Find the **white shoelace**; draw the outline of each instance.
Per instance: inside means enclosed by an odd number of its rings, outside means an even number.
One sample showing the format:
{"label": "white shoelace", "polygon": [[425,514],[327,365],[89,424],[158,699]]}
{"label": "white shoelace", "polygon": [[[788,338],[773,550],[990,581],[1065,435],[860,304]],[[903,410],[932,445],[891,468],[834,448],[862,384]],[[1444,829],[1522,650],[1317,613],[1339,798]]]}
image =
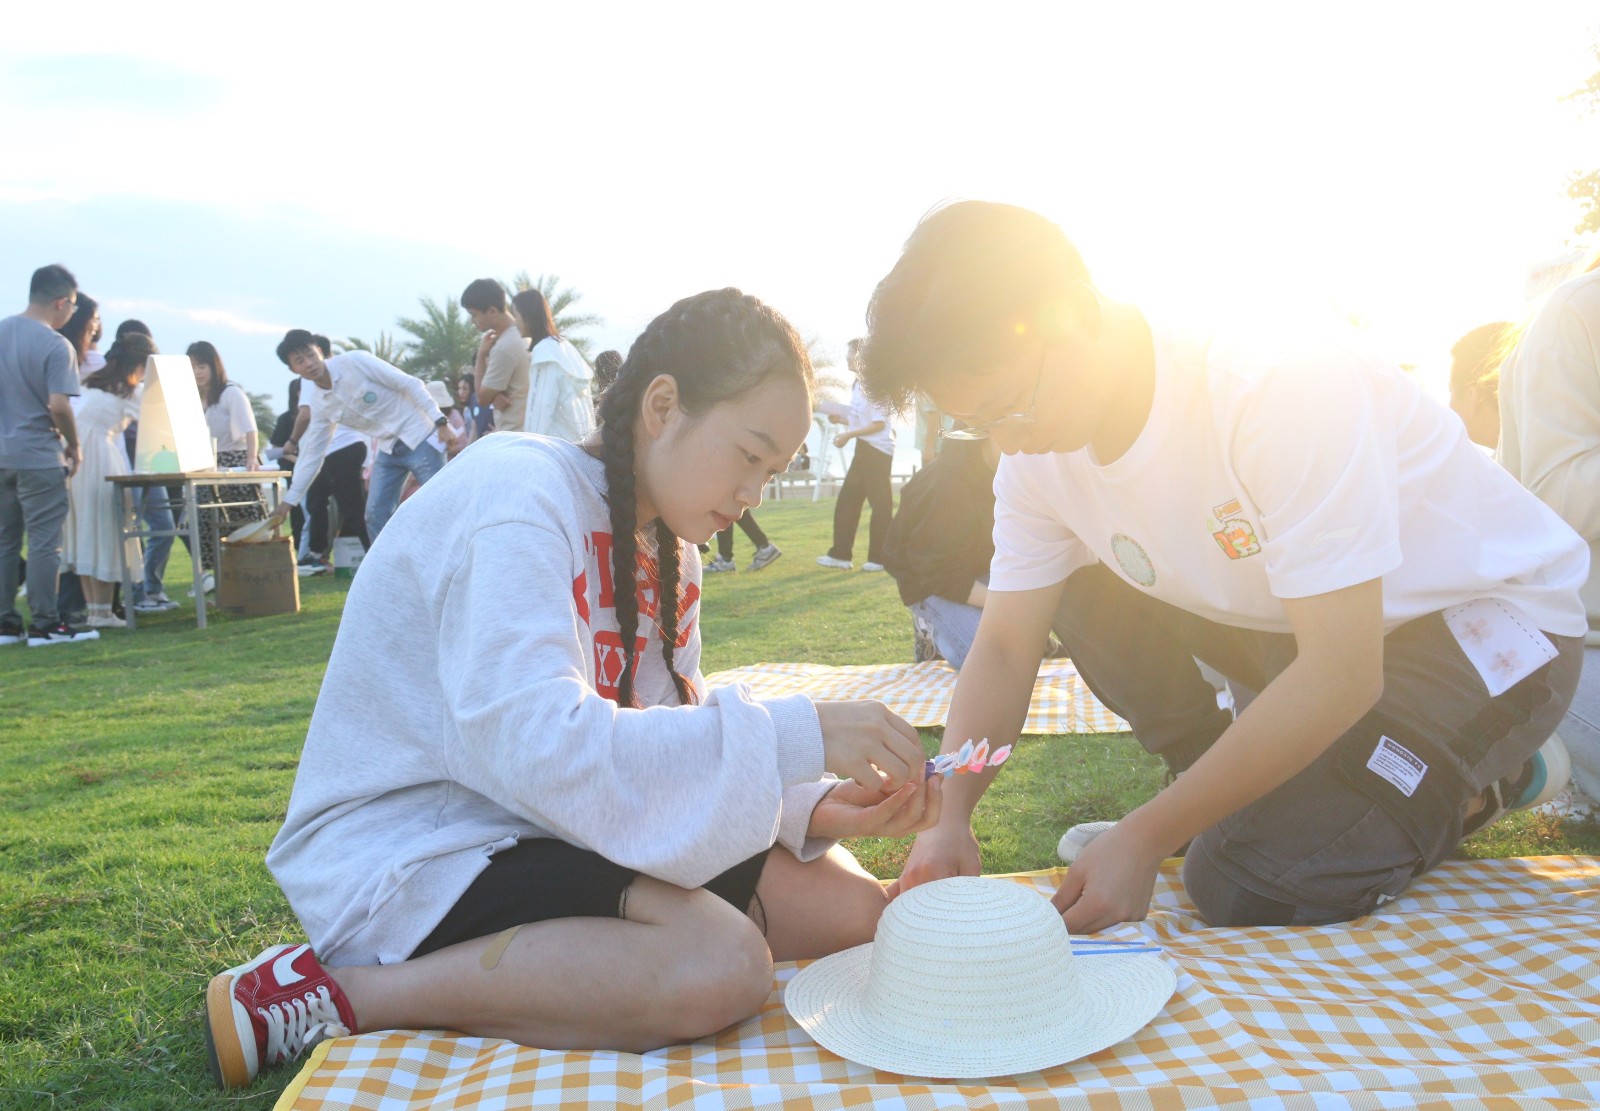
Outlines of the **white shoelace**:
{"label": "white shoelace", "polygon": [[306,993],[283,1006],[274,1003],[270,1008],[256,1008],[268,1027],[264,1065],[274,1065],[298,1057],[306,1048],[327,1037],[347,1036],[350,1032],[343,1024],[326,986]]}

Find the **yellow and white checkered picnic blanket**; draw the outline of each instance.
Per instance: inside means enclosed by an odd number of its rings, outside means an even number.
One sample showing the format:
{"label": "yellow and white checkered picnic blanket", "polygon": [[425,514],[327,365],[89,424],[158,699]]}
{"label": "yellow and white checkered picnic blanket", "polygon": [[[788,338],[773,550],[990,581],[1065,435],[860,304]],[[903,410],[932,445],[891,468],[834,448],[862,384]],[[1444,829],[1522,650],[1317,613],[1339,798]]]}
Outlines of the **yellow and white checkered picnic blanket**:
{"label": "yellow and white checkered picnic blanket", "polygon": [[[779,965],[772,995],[757,1016],[710,1039],[643,1055],[539,1051],[502,1041],[431,1033],[372,1034],[322,1043],[277,1104],[277,1110],[454,1108],[481,1111],[536,1107],[675,1109],[1014,1108],[1176,1109],[1180,1108],[1581,1107],[1600,1102],[1600,858],[1549,857],[1446,863],[1378,914],[1349,924],[1317,928],[1206,929],[1182,898],[1176,860],[1164,866],[1149,920],[1117,927],[1109,936],[1154,939],[1178,967],[1178,991],[1152,1023],[1128,1041],[1062,1067],[985,1082],[912,1080],[854,1065],[816,1046],[787,1016],[780,993],[798,965]],[[1063,873],[1054,870],[1011,877],[1049,894]]]}
{"label": "yellow and white checkered picnic blanket", "polygon": [[[945,661],[937,660],[916,664],[840,666],[794,663],[756,664],[716,673],[705,678],[709,689],[744,682],[759,699],[803,693],[816,700],[878,699],[915,727],[943,726],[946,722],[957,673]],[[1129,725],[1096,700],[1068,659],[1043,660],[1023,734],[1083,734],[1127,731]]]}

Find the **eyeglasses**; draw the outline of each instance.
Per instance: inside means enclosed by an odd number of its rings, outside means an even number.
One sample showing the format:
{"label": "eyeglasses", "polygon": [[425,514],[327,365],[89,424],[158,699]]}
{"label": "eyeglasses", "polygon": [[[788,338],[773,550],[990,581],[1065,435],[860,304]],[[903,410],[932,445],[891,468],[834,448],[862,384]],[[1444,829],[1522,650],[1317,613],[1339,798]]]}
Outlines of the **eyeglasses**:
{"label": "eyeglasses", "polygon": [[986,422],[974,422],[963,427],[943,430],[939,433],[941,439],[961,441],[979,441],[987,439],[994,430],[1002,431],[1030,426],[1036,422],[1035,410],[1048,349],[1047,345],[1042,351],[1034,388],[1027,408],[1021,412],[1005,415]]}

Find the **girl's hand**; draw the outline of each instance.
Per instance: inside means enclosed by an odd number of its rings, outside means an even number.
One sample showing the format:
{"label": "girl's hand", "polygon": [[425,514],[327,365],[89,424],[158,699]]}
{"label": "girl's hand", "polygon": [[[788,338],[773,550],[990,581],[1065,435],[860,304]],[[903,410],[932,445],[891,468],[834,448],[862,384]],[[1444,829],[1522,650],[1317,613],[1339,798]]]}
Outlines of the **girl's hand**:
{"label": "girl's hand", "polygon": [[873,700],[843,702],[818,702],[814,704],[823,739],[825,769],[842,778],[848,778],[871,790],[894,790],[906,783],[922,778],[926,758],[917,731],[880,702]]}
{"label": "girl's hand", "polygon": [[819,801],[812,814],[807,836],[836,840],[864,836],[898,837],[907,836],[929,828],[937,822],[941,811],[943,776],[936,776],[919,782],[909,782],[897,790],[887,791],[864,788],[851,781],[843,781]]}
{"label": "girl's hand", "polygon": [[833,440],[834,446],[840,448],[844,447],[852,437],[848,432],[836,435]]}

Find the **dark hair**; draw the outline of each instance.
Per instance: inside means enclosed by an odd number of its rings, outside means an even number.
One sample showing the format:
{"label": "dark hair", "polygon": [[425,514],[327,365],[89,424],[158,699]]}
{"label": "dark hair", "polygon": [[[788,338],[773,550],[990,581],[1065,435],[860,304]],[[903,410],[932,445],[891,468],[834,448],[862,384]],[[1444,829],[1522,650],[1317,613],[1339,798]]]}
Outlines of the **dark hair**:
{"label": "dark hair", "polygon": [[469,311],[505,310],[507,302],[505,289],[497,280],[486,278],[480,278],[471,282],[461,295],[460,302],[462,308]]}
{"label": "dark hair", "polygon": [[90,332],[90,325],[98,309],[98,303],[86,294],[79,292],[74,315],[57,330],[73,345],[80,366],[87,354],[89,345],[95,338]]}
{"label": "dark hair", "polygon": [[1475,387],[1489,387],[1497,391],[1499,367],[1513,345],[1519,331],[1516,324],[1509,322],[1496,322],[1476,327],[1461,337],[1451,349],[1452,362],[1450,383],[1453,392]]}
{"label": "dark hair", "polygon": [[559,337],[559,333],[553,320],[550,308],[543,294],[537,288],[518,291],[512,298],[512,303],[527,331],[524,336],[530,340],[530,347],[546,338]]}
{"label": "dark hair", "polygon": [[53,264],[36,269],[31,276],[29,300],[33,305],[48,305],[59,299],[70,296],[77,290],[77,282],[74,276],[64,265]]}
{"label": "dark hair", "polygon": [[995,359],[996,349],[1022,338],[1051,333],[1058,325],[1052,314],[1060,295],[1076,283],[1093,284],[1080,255],[1058,226],[1039,214],[1016,206],[967,200],[938,208],[925,215],[905,244],[900,259],[876,287],[867,312],[868,333],[859,350],[859,371],[869,395],[902,409],[921,386],[954,370]]}
{"label": "dark hair", "polygon": [[596,356],[593,366],[594,376],[594,393],[598,396],[614,381],[623,361],[622,353],[609,349]]}
{"label": "dark hair", "polygon": [[328,337],[320,334],[313,334],[312,339],[313,344],[325,359],[331,355],[331,342]]}
{"label": "dark hair", "polygon": [[202,399],[203,407],[209,408],[219,402],[223,390],[230,384],[220,355],[215,346],[208,341],[198,341],[189,345],[185,353],[191,360],[209,365],[212,371],[206,390],[206,394]]}
{"label": "dark hair", "polygon": [[297,375],[291,379],[288,389],[289,408],[296,411],[300,406],[300,396],[303,379]]}
{"label": "dark hair", "polygon": [[[646,387],[659,375],[671,375],[676,380],[680,405],[691,418],[742,395],[774,376],[799,380],[810,394],[814,375],[805,347],[787,321],[773,309],[736,289],[728,288],[685,297],[652,321],[635,341],[599,408],[602,459],[604,463],[612,541],[613,594],[625,661],[616,689],[620,706],[636,706],[634,689],[639,615],[637,582],[638,550],[634,430]],[[679,539],[659,518],[656,523],[658,598],[662,654],[682,703],[694,703],[695,690],[674,666],[679,614]]]}
{"label": "dark hair", "polygon": [[132,395],[134,387],[130,379],[134,373],[144,367],[149,357],[158,352],[150,336],[135,333],[115,341],[106,353],[106,365],[84,379],[83,387],[105,391],[124,398]]}
{"label": "dark hair", "polygon": [[130,334],[142,335],[153,338],[150,329],[143,321],[136,319],[128,319],[120,323],[114,335],[114,340],[119,340]]}
{"label": "dark hair", "polygon": [[[290,363],[290,356],[303,347],[317,347],[317,337],[302,328],[290,328],[278,342],[278,361],[287,367]],[[323,348],[323,358],[329,353]]]}

